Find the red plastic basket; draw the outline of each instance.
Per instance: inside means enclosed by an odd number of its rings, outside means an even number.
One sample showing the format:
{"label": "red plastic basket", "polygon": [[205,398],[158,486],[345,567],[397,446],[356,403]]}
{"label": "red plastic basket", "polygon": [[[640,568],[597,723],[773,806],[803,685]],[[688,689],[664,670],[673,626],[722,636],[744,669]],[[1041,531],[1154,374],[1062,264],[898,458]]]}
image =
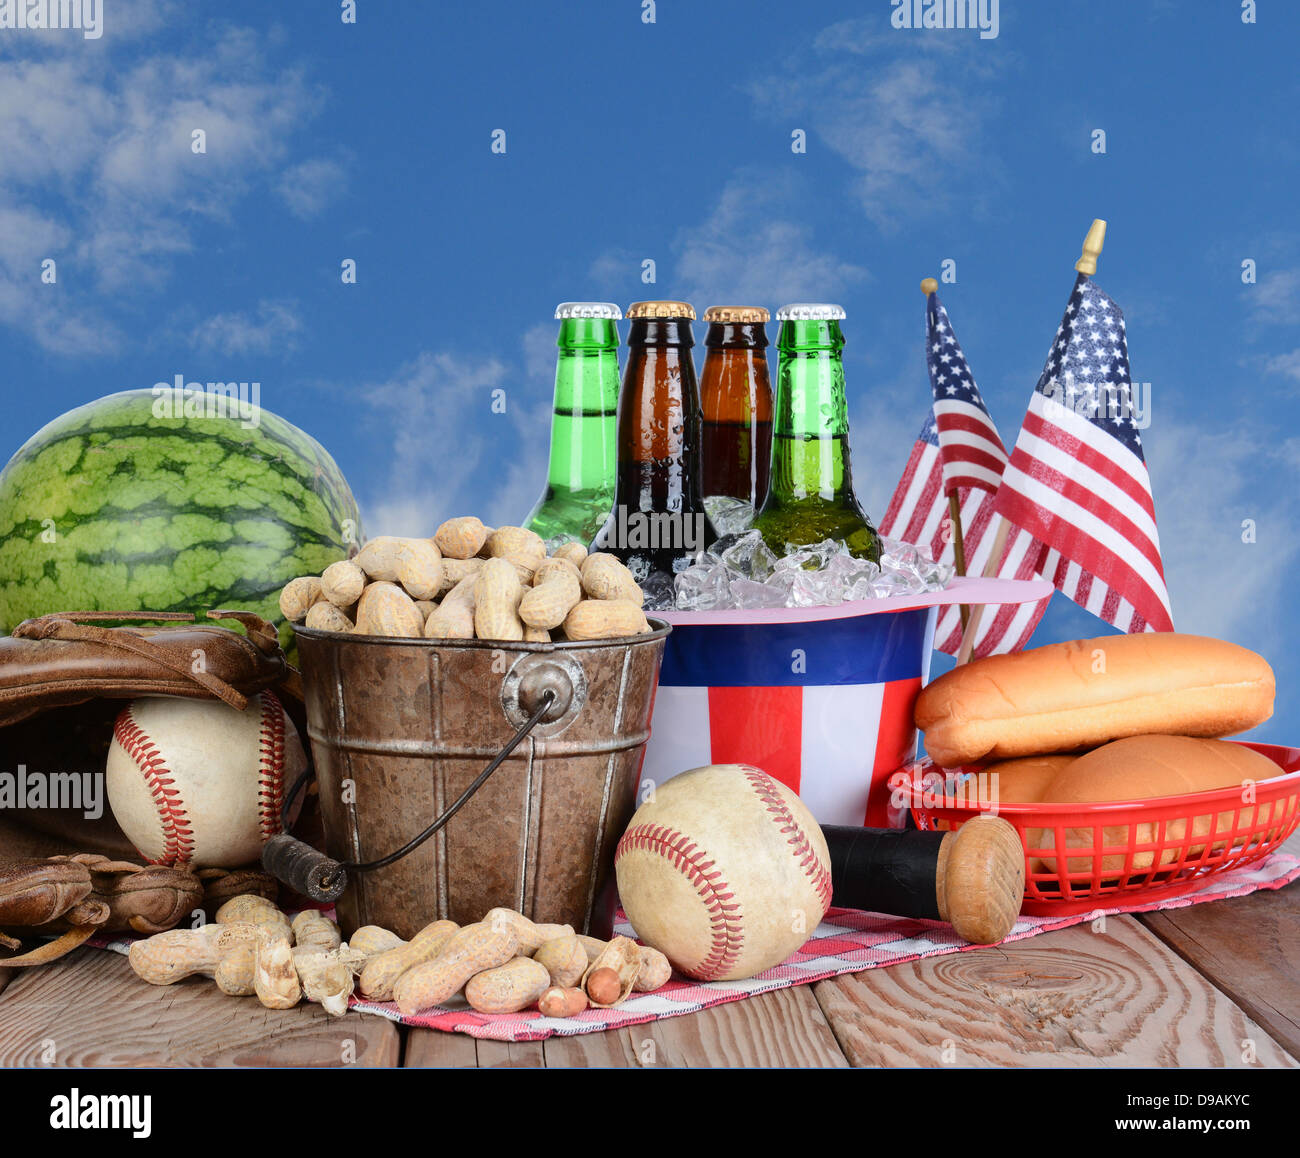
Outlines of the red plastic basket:
{"label": "red plastic basket", "polygon": [[924,830],[955,828],[980,813],[994,812],[1015,827],[1026,849],[1026,882],[1023,914],[1038,916],[1066,915],[1175,897],[1203,886],[1207,877],[1260,860],[1288,839],[1300,822],[1300,748],[1244,742],[1277,764],[1281,775],[1255,784],[1249,792],[1237,787],[1185,795],[1080,805],[977,803],[978,768],[942,769],[925,759],[913,767],[908,803],[917,826]]}

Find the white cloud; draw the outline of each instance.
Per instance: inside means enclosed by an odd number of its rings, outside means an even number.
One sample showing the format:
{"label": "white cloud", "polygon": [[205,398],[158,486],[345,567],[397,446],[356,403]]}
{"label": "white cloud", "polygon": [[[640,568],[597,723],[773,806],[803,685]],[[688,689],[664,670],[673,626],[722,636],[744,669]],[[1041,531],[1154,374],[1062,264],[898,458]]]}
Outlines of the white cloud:
{"label": "white cloud", "polygon": [[[129,42],[163,27],[178,11],[176,0],[74,0],[80,12],[82,4],[93,3],[95,9],[89,13],[91,22],[98,16],[99,36],[92,41],[98,51]],[[60,27],[46,30],[27,29],[7,31],[0,39],[0,58],[25,55],[42,52],[51,55],[65,54],[83,50],[88,40],[81,29]]]}
{"label": "white cloud", "polygon": [[1251,316],[1252,320],[1260,324],[1300,324],[1300,268],[1272,270],[1259,279],[1255,287]]}
{"label": "white cloud", "polygon": [[54,283],[43,282],[43,261],[65,253],[71,239],[68,229],[32,206],[0,207],[0,321],[9,320],[22,325],[42,348],[80,355],[105,354],[115,349],[121,337],[113,326],[95,314],[75,307],[66,285],[71,274],[56,258],[53,268]]}
{"label": "white cloud", "polygon": [[39,263],[56,250],[61,250],[67,245],[69,234],[66,228],[48,216],[29,206],[9,207],[0,204],[0,266],[11,277],[15,278],[29,273],[39,275]]}
{"label": "white cloud", "polygon": [[[855,492],[862,506],[877,527],[883,519],[895,487],[901,476],[926,414],[925,408],[929,400],[923,371],[920,391],[914,375],[904,375],[893,385],[873,384],[870,390],[855,385],[852,366],[846,369],[846,384],[850,400],[850,444]],[[900,406],[898,399],[908,399],[908,405]]]}
{"label": "white cloud", "polygon": [[[551,384],[536,377],[540,372],[537,334],[542,327],[534,327],[524,341],[529,374],[496,358],[476,358],[424,351],[386,381],[362,388],[364,400],[373,414],[388,464],[387,477],[378,492],[366,498],[363,510],[367,534],[430,535],[443,519],[475,513],[491,525],[524,520],[544,485],[550,438]],[[492,413],[493,393],[504,389],[505,414]],[[548,369],[553,374],[554,354]]]}
{"label": "white cloud", "polygon": [[596,285],[622,285],[634,276],[639,276],[641,262],[643,258],[637,257],[623,249],[607,251],[598,256],[591,264],[588,271],[591,282]]}
{"label": "white cloud", "polygon": [[1280,354],[1270,358],[1265,363],[1264,368],[1266,373],[1281,375],[1300,382],[1300,347],[1289,352]]}
{"label": "white cloud", "polygon": [[346,183],[346,170],[340,162],[325,158],[315,158],[287,167],[276,185],[276,190],[294,215],[303,220],[317,216],[344,190]]}
{"label": "white cloud", "polygon": [[[0,205],[41,225],[39,259],[54,257],[61,267],[58,312],[52,316],[38,266],[32,266],[35,239],[0,229],[0,324],[20,329],[46,349],[66,354],[102,352],[120,339],[106,315],[113,303],[92,304],[89,287],[120,297],[166,283],[176,256],[190,251],[196,221],[227,222],[238,200],[258,182],[269,182],[288,156],[291,135],[319,109],[319,93],[291,68],[272,75],[255,36],[245,29],[215,26],[198,47],[142,55],[136,38],[161,26],[172,5],[137,1],[106,6],[104,40],[89,42],[65,33],[27,38],[14,34],[6,38],[6,65],[0,72]],[[192,151],[192,132],[206,132],[206,153]],[[132,47],[130,55],[117,51],[124,42]]]}
{"label": "white cloud", "polygon": [[799,203],[800,182],[794,178],[774,179],[745,175],[727,184],[708,218],[700,225],[682,230],[672,247],[676,254],[675,281],[689,299],[699,303],[757,303],[832,299],[867,275],[864,269],[839,259],[829,248],[819,248],[809,224],[789,218],[789,207]]}
{"label": "white cloud", "polygon": [[[1276,650],[1278,625],[1290,612],[1291,578],[1300,559],[1300,514],[1294,507],[1294,496],[1300,489],[1300,460],[1295,445],[1272,440],[1267,429],[1251,429],[1241,425],[1215,430],[1169,420],[1157,414],[1151,435],[1143,439],[1153,487],[1167,581],[1177,630],[1233,640],[1267,654]],[[1243,542],[1243,520],[1253,520],[1255,542]]]}
{"label": "white cloud", "polygon": [[810,129],[815,141],[832,149],[858,174],[853,183],[867,216],[883,228],[893,228],[901,217],[942,211],[949,202],[947,187],[970,187],[972,174],[979,173],[988,198],[998,180],[984,131],[994,105],[982,81],[992,66],[990,56],[980,42],[944,36],[908,35],[878,29],[878,22],[860,19],[833,24],[815,37],[808,48],[791,53],[784,69],[753,84],[749,90],[759,108],[784,127]]}
{"label": "white cloud", "polygon": [[524,332],[523,344],[525,371],[529,379],[540,383],[549,378],[553,380],[557,355],[556,343],[558,322],[546,323],[539,322]]}
{"label": "white cloud", "polygon": [[218,314],[203,321],[193,331],[194,344],[203,352],[224,355],[262,354],[292,350],[304,326],[293,303],[262,300],[254,311],[240,311]]}

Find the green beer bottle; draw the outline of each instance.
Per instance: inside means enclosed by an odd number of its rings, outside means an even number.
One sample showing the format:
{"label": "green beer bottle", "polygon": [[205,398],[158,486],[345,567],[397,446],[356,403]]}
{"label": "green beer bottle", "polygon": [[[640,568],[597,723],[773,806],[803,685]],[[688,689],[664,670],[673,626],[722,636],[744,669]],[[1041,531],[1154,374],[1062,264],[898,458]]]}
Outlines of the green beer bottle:
{"label": "green beer bottle", "polygon": [[566,302],[557,306],[555,317],[560,320],[550,455],[546,489],[523,525],[546,539],[569,538],[588,544],[603,525],[613,505],[616,482],[616,441],[619,382],[617,321],[623,316],[617,304],[597,302]]}
{"label": "green beer bottle", "polygon": [[786,554],[786,544],[807,545],[827,539],[843,541],[852,555],[879,563],[881,546],[877,531],[859,505],[852,486],[845,387],[842,359],[844,340],[840,324],[846,313],[839,305],[797,303],[779,309],[778,367],[769,492],[753,526],[762,532],[766,545],[778,555]]}

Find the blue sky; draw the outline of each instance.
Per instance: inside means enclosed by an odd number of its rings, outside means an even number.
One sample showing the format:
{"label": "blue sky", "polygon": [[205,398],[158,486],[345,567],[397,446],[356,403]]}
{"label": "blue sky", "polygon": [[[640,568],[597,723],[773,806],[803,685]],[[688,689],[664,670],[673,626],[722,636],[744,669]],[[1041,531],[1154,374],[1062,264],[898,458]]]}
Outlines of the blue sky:
{"label": "blue sky", "polygon": [[[879,517],[927,406],[920,280],[952,258],[958,277],[941,294],[1006,443],[1011,443],[1070,290],[1079,244],[1093,216],[1111,222],[1097,281],[1127,312],[1134,377],[1151,383],[1152,426],[1144,433],[1177,628],[1235,639],[1264,653],[1279,671],[1278,714],[1259,737],[1290,740],[1300,683],[1291,635],[1300,622],[1290,581],[1300,543],[1300,225],[1296,219],[1299,5],[1260,0],[1257,24],[1243,24],[1238,1],[1001,0],[999,37],[892,29],[889,0],[791,6],[758,0],[661,0],[649,25],[639,0],[474,5],[357,0],[357,24],[343,25],[338,2],[169,4],[162,0],[104,0],[104,37],[0,30],[0,371],[5,387],[4,456],[57,413],[104,393],[169,380],[260,380],[263,405],[310,431],[333,452],[362,503],[369,530],[427,534],[443,516],[476,511],[493,522],[520,519],[544,481],[556,301],[684,296],[697,304],[829,299],[845,304],[854,463],[861,498]],[[1104,626],[1058,599],[1040,631],[1043,640],[1104,633]],[[40,284],[40,262],[57,260],[58,284]],[[194,127],[207,131],[207,154],[190,151]],[[344,258],[358,262],[355,286],[339,279]],[[641,284],[643,260],[656,262],[657,283]],[[793,130],[806,131],[807,153],[791,152]],[[493,130],[506,130],[506,153],[491,152]],[[1256,542],[1242,543],[1242,520],[1255,519]],[[1092,152],[1093,130],[1106,131],[1106,154]],[[1257,282],[1242,284],[1245,259],[1257,262]],[[505,390],[506,413],[492,413],[494,390]]]}

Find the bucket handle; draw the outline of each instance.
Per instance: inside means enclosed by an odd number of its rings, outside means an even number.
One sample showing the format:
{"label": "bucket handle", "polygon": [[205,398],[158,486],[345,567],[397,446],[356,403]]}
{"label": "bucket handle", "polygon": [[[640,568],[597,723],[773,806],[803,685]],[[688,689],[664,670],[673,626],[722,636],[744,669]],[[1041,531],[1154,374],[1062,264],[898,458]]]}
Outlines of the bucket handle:
{"label": "bucket handle", "polygon": [[281,815],[282,832],[268,840],[263,847],[261,858],[263,867],[275,877],[296,891],[322,903],[336,901],[346,889],[348,871],[369,872],[387,867],[417,849],[436,833],[461,809],[550,710],[558,698],[556,691],[549,687],[540,691],[538,707],[455,802],[421,833],[392,853],[370,862],[337,861],[288,834],[288,814],[293,803],[311,775],[310,769],[301,774],[285,798]]}

